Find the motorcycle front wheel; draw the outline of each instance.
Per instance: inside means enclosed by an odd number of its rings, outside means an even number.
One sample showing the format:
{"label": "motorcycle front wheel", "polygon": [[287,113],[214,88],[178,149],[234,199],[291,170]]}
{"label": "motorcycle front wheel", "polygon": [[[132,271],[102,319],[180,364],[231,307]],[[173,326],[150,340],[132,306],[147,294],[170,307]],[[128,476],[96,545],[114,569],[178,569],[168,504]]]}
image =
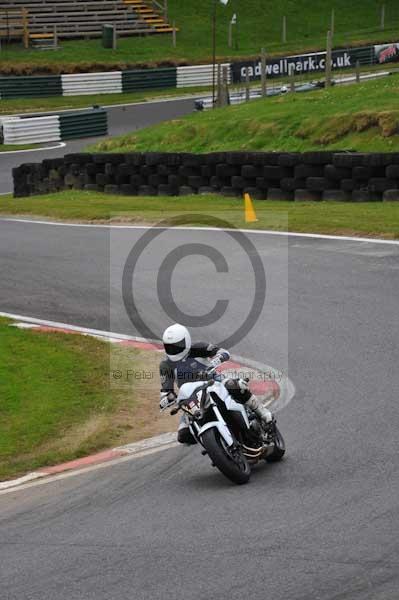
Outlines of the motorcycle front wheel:
{"label": "motorcycle front wheel", "polygon": [[202,442],[209,456],[213,463],[228,479],[237,484],[244,484],[248,482],[251,474],[250,466],[240,450],[236,449],[232,452],[226,447],[217,430],[215,428],[206,430],[202,436]]}

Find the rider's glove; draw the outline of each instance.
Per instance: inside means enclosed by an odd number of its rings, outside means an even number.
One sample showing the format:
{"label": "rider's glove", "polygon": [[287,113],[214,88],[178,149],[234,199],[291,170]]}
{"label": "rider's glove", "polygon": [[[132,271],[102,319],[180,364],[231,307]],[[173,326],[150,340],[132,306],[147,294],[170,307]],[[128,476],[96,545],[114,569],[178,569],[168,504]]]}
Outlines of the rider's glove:
{"label": "rider's glove", "polygon": [[217,367],[224,362],[228,360],[229,360],[230,356],[229,352],[224,350],[220,351],[219,351],[217,355],[209,361],[210,365],[215,368]]}
{"label": "rider's glove", "polygon": [[161,392],[160,399],[160,410],[163,411],[175,404],[177,397],[177,396],[174,391],[170,391],[168,392]]}

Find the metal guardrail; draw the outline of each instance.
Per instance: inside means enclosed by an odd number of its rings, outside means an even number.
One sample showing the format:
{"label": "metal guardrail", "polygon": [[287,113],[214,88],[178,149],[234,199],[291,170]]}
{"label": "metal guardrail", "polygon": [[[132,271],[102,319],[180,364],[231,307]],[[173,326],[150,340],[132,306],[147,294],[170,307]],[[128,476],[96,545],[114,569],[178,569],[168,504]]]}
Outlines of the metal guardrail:
{"label": "metal guardrail", "polygon": [[40,117],[2,117],[0,121],[0,137],[3,143],[11,145],[31,144],[64,140],[78,138],[85,138],[106,135],[108,131],[107,114],[106,110],[100,108],[48,116]]}
{"label": "metal guardrail", "polygon": [[48,116],[29,119],[23,119],[4,121],[2,126],[4,143],[12,145],[57,141],[61,141],[60,126],[58,116]]}
{"label": "metal guardrail", "polygon": [[[213,81],[213,65],[196,65],[198,66],[177,67],[177,88],[208,86],[212,85]],[[231,63],[222,63],[221,68],[227,68],[228,78],[228,83],[231,83]],[[215,65],[215,78],[217,78],[218,65]]]}
{"label": "metal guardrail", "polygon": [[176,67],[170,68],[144,69],[122,71],[122,84],[123,92],[129,92],[150,89],[176,88]]}
{"label": "metal guardrail", "polygon": [[122,93],[122,74],[121,70],[116,72],[91,73],[83,74],[69,74],[61,75],[62,91],[62,95],[65,96],[86,95],[108,93],[106,94],[118,93]]}
{"label": "metal guardrail", "polygon": [[55,76],[0,76],[0,99],[25,98],[38,97],[62,96],[63,91],[62,86],[61,76],[57,75]]}
{"label": "metal guardrail", "polygon": [[103,109],[95,109],[93,110],[83,111],[71,113],[64,113],[59,115],[59,119],[61,136],[61,140],[76,139],[84,137],[93,137],[107,135],[108,131],[107,111]]}

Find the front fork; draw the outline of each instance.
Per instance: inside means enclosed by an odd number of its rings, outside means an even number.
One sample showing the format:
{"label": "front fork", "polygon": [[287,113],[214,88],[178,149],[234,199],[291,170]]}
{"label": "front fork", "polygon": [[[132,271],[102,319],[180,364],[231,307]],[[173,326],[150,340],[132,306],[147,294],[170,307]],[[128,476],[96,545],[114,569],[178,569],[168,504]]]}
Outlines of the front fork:
{"label": "front fork", "polygon": [[192,434],[199,443],[203,446],[201,439],[203,433],[208,430],[214,428],[218,430],[219,434],[224,441],[227,447],[233,447],[237,442],[230,431],[219,409],[216,404],[211,404],[215,416],[215,420],[209,422],[202,426],[200,426],[195,420],[189,421],[189,427]]}

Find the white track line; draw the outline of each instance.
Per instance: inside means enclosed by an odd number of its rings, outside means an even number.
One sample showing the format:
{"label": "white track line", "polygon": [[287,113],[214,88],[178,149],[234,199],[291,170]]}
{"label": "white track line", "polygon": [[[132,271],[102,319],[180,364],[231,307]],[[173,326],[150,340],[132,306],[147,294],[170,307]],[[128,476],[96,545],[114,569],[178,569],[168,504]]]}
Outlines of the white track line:
{"label": "white track line", "polygon": [[57,149],[62,148],[66,146],[66,142],[61,142],[54,146],[38,148],[22,150],[9,151],[1,152],[0,155],[6,155],[20,153],[41,152]]}
{"label": "white track line", "polygon": [[40,325],[47,327],[52,327],[62,329],[67,329],[79,333],[117,339],[143,342],[156,343],[160,340],[150,340],[142,337],[134,336],[89,328],[82,327],[54,321],[18,315],[6,312],[0,312],[0,317],[8,318],[13,320]]}
{"label": "white track line", "polygon": [[[177,445],[176,432],[162,434],[133,443],[128,444],[112,449],[114,451],[123,451],[125,456],[142,456],[149,451],[155,451],[176,446]],[[45,471],[45,467],[40,471],[32,472],[18,478],[8,481],[0,482],[0,493],[4,490],[8,490],[12,491],[16,488],[22,487],[37,480],[50,477],[54,480],[54,475]],[[117,456],[110,461],[104,461],[93,465],[83,466],[77,469],[76,468],[69,470],[72,472],[81,472],[92,469],[107,462],[114,463],[124,456]]]}
{"label": "white track line", "polygon": [[122,463],[140,458],[165,450],[177,447],[180,445],[176,442],[168,444],[163,444],[157,447],[149,448],[139,452],[116,458],[116,459],[75,470],[67,471],[63,473],[42,477],[17,486],[0,490],[0,496],[12,493],[16,493],[22,490],[29,488],[56,482],[56,481],[84,474],[101,469],[102,469]]}
{"label": "white track line", "polygon": [[187,231],[197,231],[218,232],[222,231],[231,232],[237,231],[249,234],[266,235],[284,237],[290,237],[316,239],[323,239],[337,241],[344,241],[392,245],[399,246],[399,240],[389,240],[377,238],[369,238],[307,233],[266,230],[205,227],[183,226],[173,227],[169,227],[137,225],[122,225],[102,224],[80,223],[74,223],[40,220],[6,217],[0,217],[0,222],[12,222],[29,224],[44,225],[63,227],[84,227],[106,229],[135,230],[164,229],[173,229]]}
{"label": "white track line", "polygon": [[7,490],[13,488],[18,487],[44,477],[47,474],[39,472],[31,472],[14,480],[8,481],[0,482],[0,491]]}

